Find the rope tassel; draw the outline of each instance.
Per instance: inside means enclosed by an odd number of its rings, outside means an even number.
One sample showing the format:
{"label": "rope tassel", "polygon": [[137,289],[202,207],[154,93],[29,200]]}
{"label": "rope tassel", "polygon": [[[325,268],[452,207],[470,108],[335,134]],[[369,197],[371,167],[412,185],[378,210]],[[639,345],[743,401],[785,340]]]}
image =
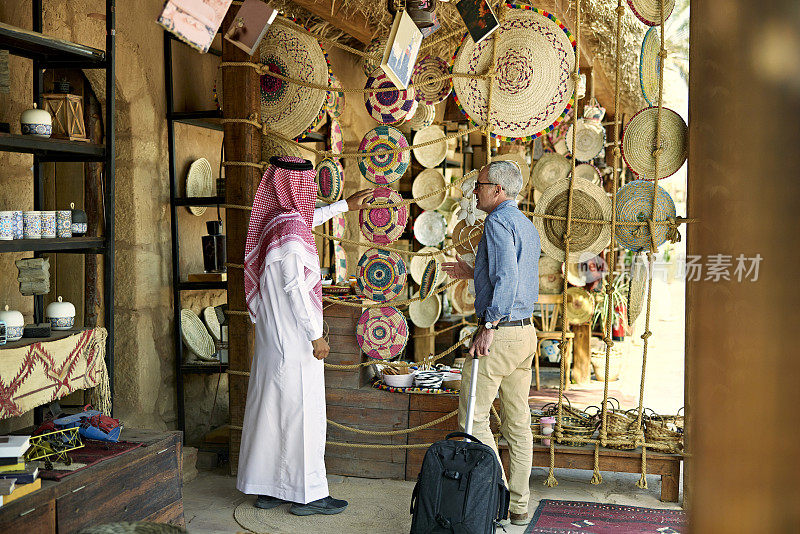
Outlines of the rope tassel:
{"label": "rope tassel", "polygon": [[554,475],[554,470],[551,466],[548,477],[544,483],[545,486],[552,488],[557,486],[558,485],[558,481],[556,479]]}
{"label": "rope tassel", "polygon": [[598,485],[602,483],[603,479],[599,469],[599,445],[595,443],[594,454],[594,463],[593,474],[590,483],[594,485]]}

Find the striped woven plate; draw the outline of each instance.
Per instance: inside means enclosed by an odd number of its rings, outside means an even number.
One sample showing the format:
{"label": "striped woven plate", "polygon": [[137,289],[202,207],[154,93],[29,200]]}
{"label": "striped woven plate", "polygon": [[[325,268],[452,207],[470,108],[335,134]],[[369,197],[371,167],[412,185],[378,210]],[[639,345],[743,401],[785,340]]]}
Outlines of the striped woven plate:
{"label": "striped woven plate", "polygon": [[369,249],[362,255],[357,268],[357,282],[359,293],[368,299],[378,302],[387,302],[398,296],[404,288],[407,276],[406,265],[399,255],[393,252],[377,249]]}
{"label": "striped woven plate", "polygon": [[408,325],[403,314],[395,307],[388,306],[384,307],[367,309],[360,317],[356,327],[356,337],[361,350],[369,357],[381,360],[389,360],[399,355],[405,347],[408,337]]}
{"label": "striped woven plate", "polygon": [[[374,119],[383,124],[391,124],[403,121],[415,102],[415,92],[413,88],[397,89],[389,91],[363,93],[366,109]],[[378,69],[367,80],[365,89],[374,89],[395,88],[394,84],[383,71]]]}
{"label": "striped woven plate", "polygon": [[[401,152],[363,157],[358,160],[359,169],[364,177],[371,182],[380,185],[390,184],[400,179],[408,167],[410,160],[410,154],[408,150],[402,150]],[[359,146],[359,151],[366,154],[386,150],[392,150],[407,149],[409,145],[403,134],[397,129],[391,126],[383,125],[370,130],[364,137]]]}

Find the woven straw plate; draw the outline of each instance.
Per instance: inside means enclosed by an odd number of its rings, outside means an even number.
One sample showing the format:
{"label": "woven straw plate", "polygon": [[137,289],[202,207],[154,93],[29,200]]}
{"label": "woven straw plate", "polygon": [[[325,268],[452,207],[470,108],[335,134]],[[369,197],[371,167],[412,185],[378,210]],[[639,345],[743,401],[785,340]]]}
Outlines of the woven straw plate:
{"label": "woven straw plate", "polygon": [[570,325],[578,325],[587,323],[591,320],[594,310],[594,299],[591,293],[580,287],[569,287],[566,292],[566,316]]}
{"label": "woven straw plate", "polygon": [[318,190],[317,197],[325,202],[332,203],[340,199],[342,192],[343,170],[339,161],[329,158],[324,158],[317,164],[316,171],[316,179]]}
{"label": "woven straw plate", "polygon": [[[364,92],[364,100],[367,111],[374,119],[383,124],[390,124],[403,121],[415,102],[415,92],[413,88],[397,89],[392,91]],[[394,84],[381,69],[377,69],[368,78],[365,85],[365,89],[397,88]]]}
{"label": "woven straw plate", "polygon": [[441,243],[445,238],[447,225],[444,216],[435,211],[423,211],[416,219],[413,226],[414,236],[422,245],[429,246],[435,246]]}
{"label": "woven straw plate", "polygon": [[[573,218],[611,221],[611,202],[603,188],[582,179],[574,178],[571,209]],[[582,223],[571,221],[571,239],[569,262],[580,262],[588,260],[598,254],[611,242],[611,224]],[[559,261],[565,261],[564,235],[566,230],[566,220],[548,219],[539,216],[534,218],[534,223],[537,227],[545,254]],[[555,183],[544,192],[537,203],[534,211],[536,215],[552,215],[566,217],[569,200],[569,187],[570,179],[566,178]]]}
{"label": "woven straw plate", "polygon": [[360,317],[356,327],[356,337],[361,350],[369,357],[381,360],[389,360],[399,355],[405,347],[408,337],[408,326],[405,318],[401,312],[395,307],[389,306],[385,307],[367,309]]}
{"label": "woven straw plate", "polygon": [[569,128],[566,137],[566,141],[568,149],[578,161],[589,161],[600,155],[604,149],[605,141],[605,130],[598,121],[589,120],[582,118],[578,118],[575,145],[574,148],[572,144],[573,130],[573,124]]}
{"label": "woven straw plate", "polygon": [[373,209],[361,210],[359,214],[359,221],[362,234],[373,242],[381,244],[389,244],[398,239],[403,232],[408,218],[408,210],[407,206],[381,208],[381,204],[402,202],[402,197],[395,191],[385,187],[380,187],[373,190],[372,197],[368,197],[365,203],[370,205],[379,206]]}
{"label": "woven straw plate", "polygon": [[445,140],[446,136],[444,132],[440,126],[431,126],[419,131],[414,135],[413,142],[414,145],[441,140],[430,145],[413,149],[414,155],[418,162],[425,167],[430,168],[435,167],[441,163],[446,158],[448,146]]}
{"label": "woven straw plate", "polygon": [[675,4],[675,0],[627,0],[629,6],[634,14],[640,21],[649,26],[656,26],[661,24],[661,15],[660,10],[663,1],[663,20],[666,21],[672,13]]}
{"label": "woven straw plate", "polygon": [[221,343],[221,326],[214,306],[210,306],[203,309],[202,313],[203,319],[208,330],[214,340]]}
{"label": "woven straw plate", "polygon": [[421,130],[433,124],[436,114],[436,109],[434,105],[419,104],[414,114],[406,123],[411,130]]}
{"label": "woven straw plate", "polygon": [[339,121],[335,119],[331,119],[330,128],[330,149],[333,153],[337,154],[341,154],[343,150],[344,143],[343,134]]}
{"label": "woven straw plate", "polygon": [[[213,177],[211,165],[206,158],[199,158],[192,163],[188,172],[186,180],[186,193],[187,197],[207,197],[214,196],[215,190],[215,183]],[[187,206],[188,210],[194,215],[199,216],[203,214],[207,208],[202,206]]]}
{"label": "woven straw plate", "polygon": [[[387,42],[387,36],[382,36],[373,39],[368,46],[364,49],[364,53],[368,55],[363,58],[362,68],[365,76],[369,77],[375,71],[380,68],[380,62],[384,52]],[[376,60],[371,59],[367,56],[375,56]]]}
{"label": "woven straw plate", "polygon": [[632,258],[628,290],[628,300],[627,304],[628,324],[633,325],[643,309],[647,278],[647,267],[642,254],[637,254]]}
{"label": "woven straw plate", "polygon": [[[413,256],[409,264],[409,273],[416,284],[421,284],[423,280],[423,276],[427,267],[428,263],[431,258],[430,256]],[[417,252],[422,253],[440,252],[432,257],[437,263],[439,265],[446,260],[444,254],[438,248],[432,247],[424,247]]]}
{"label": "woven straw plate", "polygon": [[358,292],[366,298],[378,302],[386,302],[392,300],[400,294],[405,286],[407,275],[405,262],[394,252],[376,249],[369,249],[360,258],[357,268],[357,282]]}
{"label": "woven straw plate", "polygon": [[338,243],[334,245],[335,271],[335,283],[340,284],[346,282],[348,278],[347,263],[347,255],[343,246]]}
{"label": "woven straw plate", "polygon": [[[490,122],[492,135],[506,139],[532,139],[544,133],[560,122],[573,103],[574,84],[571,79],[575,59],[574,40],[568,30],[552,15],[527,6],[506,10],[506,17],[494,33],[476,45],[467,34],[454,58],[452,72],[482,75],[489,70],[492,57],[492,50],[496,39],[496,76],[493,81]],[[453,84],[458,104],[472,122],[483,128],[486,124],[489,92],[489,83],[485,79],[453,78]]]}
{"label": "woven straw plate", "polygon": [[215,351],[214,346],[214,341],[205,326],[196,313],[189,309],[182,309],[180,314],[181,320],[181,333],[182,339],[185,344],[200,360],[210,361],[217,360],[213,356]]}
{"label": "woven straw plate", "polygon": [[590,163],[582,163],[575,166],[575,175],[579,178],[586,180],[596,185],[600,186],[602,181],[599,169]]}
{"label": "woven straw plate", "polygon": [[450,94],[452,90],[452,84],[449,77],[438,81],[428,82],[431,80],[445,76],[449,76],[449,69],[447,63],[439,57],[429,55],[417,62],[412,75],[412,82],[415,86],[416,93],[415,98],[421,103],[431,105],[444,101]]}
{"label": "woven straw plate", "polygon": [[565,156],[555,153],[545,153],[537,162],[533,168],[531,175],[533,186],[537,191],[542,192],[546,191],[552,184],[568,176],[571,171],[571,163]]}
{"label": "woven straw plate", "polygon": [[[327,85],[329,81],[327,60],[319,43],[315,38],[301,33],[281,25],[272,25],[264,37],[258,49],[259,62],[268,66],[270,71],[287,77],[321,85]],[[314,89],[263,75],[260,80],[261,110],[261,120],[271,128],[289,138],[294,138],[306,131],[316,118],[326,98],[326,90]]]}
{"label": "woven straw plate", "polygon": [[657,105],[658,94],[659,90],[659,67],[660,59],[658,54],[660,47],[660,39],[657,27],[651,27],[646,33],[643,39],[641,49],[639,65],[639,75],[640,85],[643,96],[649,105]]}
{"label": "woven straw plate", "polygon": [[458,254],[475,254],[479,243],[483,235],[483,226],[480,224],[468,225],[466,220],[461,220],[455,226],[452,233],[453,242],[456,244],[455,249]]}
{"label": "woven straw plate", "polygon": [[[434,295],[420,301],[416,301],[409,304],[409,316],[411,320],[417,327],[424,328],[428,328],[433,326],[437,322],[442,310],[442,303],[439,295]],[[419,297],[418,292],[413,298]]]}
{"label": "woven straw plate", "polygon": [[475,296],[469,291],[469,280],[459,280],[456,284],[448,288],[448,298],[457,314],[468,315],[475,312],[474,304],[475,300]]}
{"label": "woven straw plate", "polygon": [[290,156],[302,158],[302,154],[299,148],[295,145],[277,138],[271,135],[261,135],[261,161],[269,161],[271,157]]}
{"label": "woven straw plate", "polygon": [[[416,199],[423,196],[444,188],[447,184],[444,177],[440,171],[436,169],[426,169],[416,176],[412,184],[412,196]],[[417,205],[424,210],[436,210],[441,207],[447,197],[447,190],[443,190],[437,194],[427,198],[416,200]]]}
{"label": "woven straw plate", "polygon": [[463,327],[459,332],[459,340],[463,342],[463,347],[469,348],[473,336],[477,330],[476,326],[469,325]]}
{"label": "woven straw plate", "polygon": [[562,271],[562,262],[558,261],[545,255],[541,255],[539,261],[539,294],[561,294],[564,288],[564,283]]}
{"label": "woven straw plate", "polygon": [[366,154],[386,150],[401,150],[400,152],[380,155],[372,155],[358,159],[358,166],[363,176],[369,181],[378,185],[390,184],[401,178],[409,165],[410,157],[407,140],[401,132],[392,126],[383,125],[370,130],[364,137],[359,146],[359,151]]}
{"label": "woven straw plate", "polygon": [[[326,91],[326,99],[323,107],[332,118],[338,118],[341,114],[344,108],[345,100],[345,94],[341,91]],[[335,76],[331,73],[329,76],[329,85],[333,88],[341,88],[341,84]]]}
{"label": "woven straw plate", "polygon": [[423,272],[419,295],[421,299],[425,300],[431,293],[431,292],[437,283],[438,273],[438,262],[434,259],[430,259]]}
{"label": "woven straw plate", "polygon": [[[622,144],[622,154],[628,166],[639,176],[648,179],[653,179],[656,173],[655,166],[655,157],[653,148],[656,144],[656,131],[658,107],[649,107],[641,110],[633,116],[624,130]],[[659,164],[659,179],[670,176],[679,170],[687,158],[687,125],[679,114],[668,108],[663,108],[662,114],[660,143],[661,153]]]}
{"label": "woven straw plate", "polygon": [[405,123],[409,122],[414,116],[419,106],[419,102],[415,99],[411,107],[403,120],[404,124]]}
{"label": "woven straw plate", "polygon": [[[643,222],[650,218],[652,211],[653,186],[657,187],[655,212],[653,217],[653,221],[666,221],[676,215],[676,209],[673,201],[667,191],[650,181],[634,180],[621,188],[617,194],[616,216],[618,222]],[[642,225],[638,226],[616,226],[616,238],[619,245],[633,251],[638,251],[649,248],[652,240],[648,226]],[[665,225],[655,225],[655,246],[658,247],[666,241],[669,228]]]}

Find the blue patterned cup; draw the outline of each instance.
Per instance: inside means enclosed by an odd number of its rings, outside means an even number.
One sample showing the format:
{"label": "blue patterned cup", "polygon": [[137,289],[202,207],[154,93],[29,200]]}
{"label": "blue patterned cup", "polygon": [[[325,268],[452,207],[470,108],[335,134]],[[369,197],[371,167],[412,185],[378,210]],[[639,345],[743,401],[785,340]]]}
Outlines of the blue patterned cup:
{"label": "blue patterned cup", "polygon": [[72,329],[74,325],[75,319],[74,315],[71,317],[50,317],[49,321],[51,325],[51,329],[58,330],[63,330]]}
{"label": "blue patterned cup", "polygon": [[24,231],[23,212],[18,210],[12,212],[14,221],[14,239],[22,239],[24,235]]}
{"label": "blue patterned cup", "polygon": [[14,220],[12,211],[0,211],[0,240],[12,240],[14,237]]}
{"label": "blue patterned cup", "polygon": [[40,211],[23,211],[24,235],[24,239],[41,239],[41,226],[42,220]]}
{"label": "blue patterned cup", "polygon": [[72,210],[60,210],[56,212],[56,232],[58,238],[72,238]]}
{"label": "blue patterned cup", "polygon": [[56,211],[41,211],[41,237],[44,239],[52,238],[56,238]]}

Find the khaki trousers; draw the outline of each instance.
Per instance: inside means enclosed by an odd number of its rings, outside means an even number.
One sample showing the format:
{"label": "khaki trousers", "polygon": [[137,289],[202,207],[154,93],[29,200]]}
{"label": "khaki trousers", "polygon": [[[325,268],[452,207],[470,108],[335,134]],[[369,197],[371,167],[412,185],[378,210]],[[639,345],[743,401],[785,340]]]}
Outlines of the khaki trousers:
{"label": "khaki trousers", "polygon": [[[530,411],[528,401],[532,376],[531,366],[536,344],[536,331],[533,325],[514,327],[500,327],[496,332],[488,356],[480,358],[478,365],[477,386],[472,435],[493,448],[499,460],[499,453],[489,425],[490,408],[499,391],[502,425],[500,431],[509,443],[510,458],[508,487],[510,491],[510,513],[527,513],[529,497],[529,482],[532,460],[532,439]],[[463,431],[465,427],[473,359],[468,355],[464,365],[459,402],[459,425]]]}

